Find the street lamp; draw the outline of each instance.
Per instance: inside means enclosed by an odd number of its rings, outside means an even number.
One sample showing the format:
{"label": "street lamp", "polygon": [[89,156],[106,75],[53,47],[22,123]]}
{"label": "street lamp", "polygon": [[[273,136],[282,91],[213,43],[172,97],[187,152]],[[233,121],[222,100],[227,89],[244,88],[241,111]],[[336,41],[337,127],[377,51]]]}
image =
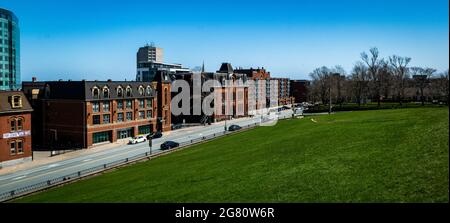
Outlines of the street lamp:
{"label": "street lamp", "polygon": [[152,136],[150,136],[148,140],[149,141],[149,145],[150,153],[148,154],[152,155]]}

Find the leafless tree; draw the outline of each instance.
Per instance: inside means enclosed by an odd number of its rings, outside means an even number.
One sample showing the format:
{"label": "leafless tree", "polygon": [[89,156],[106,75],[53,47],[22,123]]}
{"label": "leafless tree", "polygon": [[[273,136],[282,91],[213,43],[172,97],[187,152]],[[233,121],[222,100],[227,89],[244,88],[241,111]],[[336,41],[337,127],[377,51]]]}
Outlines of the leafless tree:
{"label": "leafless tree", "polygon": [[362,62],[357,62],[353,68],[350,81],[352,82],[351,87],[352,87],[352,91],[359,106],[361,105],[361,101],[367,102],[366,101],[366,97],[367,97],[366,93],[368,89],[368,84],[369,78],[368,69],[366,65]]}
{"label": "leafless tree", "polygon": [[310,76],[312,79],[312,85],[313,85],[311,90],[314,95],[324,104],[328,101],[328,88],[329,90],[328,76],[330,72],[330,69],[324,66],[317,68],[311,73],[310,72]]}
{"label": "leafless tree", "polygon": [[380,75],[380,69],[384,62],[384,60],[379,58],[379,53],[378,48],[374,47],[369,50],[370,57],[366,52],[361,53],[361,58],[363,62],[367,65],[368,70],[369,78],[371,82],[371,88],[373,93],[377,100],[378,104],[379,107],[381,102],[382,79]]}
{"label": "leafless tree", "polygon": [[407,57],[403,57],[395,55],[394,55],[390,57],[389,58],[389,65],[391,66],[394,79],[394,89],[396,89],[397,97],[399,102],[401,106],[404,95],[405,85],[405,82],[408,77],[408,65],[411,60],[411,58]]}
{"label": "leafless tree", "polygon": [[424,106],[424,89],[429,86],[430,82],[429,80],[436,71],[435,69],[429,68],[415,67],[411,67],[410,70],[416,85],[420,92],[420,95],[422,106]]}

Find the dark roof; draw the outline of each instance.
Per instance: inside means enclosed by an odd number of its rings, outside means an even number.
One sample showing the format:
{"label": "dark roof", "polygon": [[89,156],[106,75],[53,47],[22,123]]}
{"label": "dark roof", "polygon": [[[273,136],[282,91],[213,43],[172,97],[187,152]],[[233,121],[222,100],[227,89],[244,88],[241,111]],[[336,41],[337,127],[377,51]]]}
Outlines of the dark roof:
{"label": "dark roof", "polygon": [[[29,93],[33,89],[40,89],[40,91],[45,92],[44,97],[47,99],[57,99],[80,100],[97,100],[126,98],[142,98],[151,96],[152,97],[156,96],[156,92],[153,88],[150,82],[121,81],[45,81],[43,82],[23,82],[22,86],[23,92]],[[95,88],[99,88],[99,98],[93,98],[93,91]],[[103,89],[105,88],[109,89],[109,98],[103,98]],[[126,88],[130,86],[132,94],[131,97],[126,97]],[[118,97],[118,89],[123,88],[123,97]],[[139,95],[139,89],[142,85],[144,89],[144,95]],[[147,87],[150,87],[150,92],[147,92]]]}
{"label": "dark roof", "polygon": [[220,73],[233,73],[233,69],[230,63],[222,63],[221,67],[220,68],[217,72]]}
{"label": "dark roof", "polygon": [[[0,113],[18,113],[29,112],[33,111],[33,110],[23,92],[19,91],[0,91]],[[12,108],[12,105],[10,101],[10,97],[15,95],[17,95],[21,96],[22,102],[22,107],[20,108]]]}

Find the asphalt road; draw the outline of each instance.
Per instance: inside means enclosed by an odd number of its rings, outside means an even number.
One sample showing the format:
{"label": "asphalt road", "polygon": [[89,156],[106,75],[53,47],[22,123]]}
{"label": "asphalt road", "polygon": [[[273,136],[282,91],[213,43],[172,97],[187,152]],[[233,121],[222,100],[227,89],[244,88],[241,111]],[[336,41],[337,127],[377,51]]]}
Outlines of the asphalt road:
{"label": "asphalt road", "polygon": [[[130,145],[123,145],[110,149],[88,154],[82,154],[77,157],[51,163],[22,170],[7,174],[0,175],[0,194],[24,187],[71,174],[94,167],[120,160],[147,152],[149,152],[149,147],[147,142],[143,143]],[[160,148],[160,144],[168,140],[179,142],[186,142],[200,137],[222,132],[224,131],[224,126],[225,122],[221,122],[206,126],[187,128],[173,131],[169,134],[163,134],[163,137],[153,140],[152,153],[156,154],[161,152]],[[258,117],[237,119],[227,121],[227,127],[231,124],[236,124],[243,126],[259,123],[262,118]],[[291,116],[291,111],[287,110],[282,112],[280,116]]]}

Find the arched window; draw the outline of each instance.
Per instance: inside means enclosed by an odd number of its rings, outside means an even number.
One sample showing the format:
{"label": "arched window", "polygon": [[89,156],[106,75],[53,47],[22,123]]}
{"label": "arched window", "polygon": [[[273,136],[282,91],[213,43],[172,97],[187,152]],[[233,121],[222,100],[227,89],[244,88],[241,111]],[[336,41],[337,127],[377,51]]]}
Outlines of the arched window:
{"label": "arched window", "polygon": [[127,86],[126,91],[126,95],[127,97],[131,97],[132,95],[132,88],[129,86]]}
{"label": "arched window", "polygon": [[92,90],[92,96],[94,99],[98,99],[99,97],[99,91],[98,87],[94,87]]}
{"label": "arched window", "polygon": [[145,91],[144,92],[144,87],[143,86],[139,86],[139,95],[142,96],[143,96]]}
{"label": "arched window", "polygon": [[146,92],[147,90],[147,95],[151,95],[151,87],[149,86],[147,86],[146,90],[147,88]]}
{"label": "arched window", "polygon": [[17,121],[17,125],[16,123],[17,127],[17,131],[19,131],[23,130],[23,118],[18,118]]}
{"label": "arched window", "polygon": [[117,97],[123,97],[123,88],[120,86],[118,86],[117,89]]}
{"label": "arched window", "polygon": [[110,96],[109,92],[109,88],[106,86],[104,87],[103,88],[103,98],[109,98]]}

